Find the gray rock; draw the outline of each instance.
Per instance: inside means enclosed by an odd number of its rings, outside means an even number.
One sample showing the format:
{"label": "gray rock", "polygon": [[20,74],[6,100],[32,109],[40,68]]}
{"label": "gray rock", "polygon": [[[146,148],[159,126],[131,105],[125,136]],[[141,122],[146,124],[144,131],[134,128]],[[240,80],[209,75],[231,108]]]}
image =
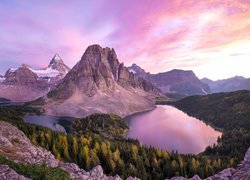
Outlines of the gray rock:
{"label": "gray rock", "polygon": [[186,180],[186,178],[179,176],[175,176],[177,177],[173,177],[169,180]]}
{"label": "gray rock", "polygon": [[201,179],[198,175],[194,175],[190,180],[201,180]]}
{"label": "gray rock", "polygon": [[15,171],[8,166],[9,165],[0,164],[0,179],[3,180],[29,180],[29,179],[21,175],[20,175]]}
{"label": "gray rock", "polygon": [[230,179],[235,172],[236,170],[233,168],[228,168],[226,169],[225,169],[222,171],[212,176],[207,178],[207,180],[220,179]]}
{"label": "gray rock", "polygon": [[95,167],[90,171],[90,176],[101,177],[103,176],[103,170],[101,166],[99,165]]}
{"label": "gray rock", "polygon": [[138,178],[129,176],[126,180],[141,180]]}

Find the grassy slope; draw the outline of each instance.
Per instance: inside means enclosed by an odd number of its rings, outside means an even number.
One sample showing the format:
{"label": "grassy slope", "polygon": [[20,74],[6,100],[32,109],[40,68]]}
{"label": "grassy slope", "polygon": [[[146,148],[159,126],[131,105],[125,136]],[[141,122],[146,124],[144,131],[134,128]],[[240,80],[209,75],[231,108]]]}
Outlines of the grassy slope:
{"label": "grassy slope", "polygon": [[0,164],[5,164],[7,165],[14,170],[19,174],[23,175],[34,180],[38,180],[42,179],[49,180],[53,179],[54,180],[65,180],[70,179],[69,174],[63,170],[59,168],[52,168],[45,165],[38,165],[30,164],[16,163],[11,161],[0,155]]}

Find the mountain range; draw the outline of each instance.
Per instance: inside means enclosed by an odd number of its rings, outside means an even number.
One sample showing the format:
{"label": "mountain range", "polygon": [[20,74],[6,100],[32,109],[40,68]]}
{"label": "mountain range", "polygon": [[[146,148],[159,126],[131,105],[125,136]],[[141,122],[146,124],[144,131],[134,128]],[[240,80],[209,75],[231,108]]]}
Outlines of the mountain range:
{"label": "mountain range", "polygon": [[114,49],[104,48],[98,45],[92,45],[87,48],[80,61],[75,65],[55,88],[42,98],[46,112],[50,114],[54,114],[67,115],[79,117],[94,113],[109,113],[111,112],[123,116],[136,112],[148,110],[154,108],[154,98],[161,95],[160,91],[154,86],[140,77],[128,71],[130,70],[117,60],[117,56]]}
{"label": "mountain range", "polygon": [[201,79],[202,82],[208,85],[209,85],[210,88],[212,93],[223,92],[230,92],[240,90],[250,90],[250,78],[246,78],[241,76],[237,76],[230,78],[221,80],[213,81],[207,78],[205,78]]}
{"label": "mountain range", "polygon": [[159,97],[167,97],[178,99],[188,96],[195,95],[203,95],[218,92],[223,92],[250,89],[250,79],[239,76],[223,80],[213,81],[206,78],[200,80],[193,71],[181,70],[175,69],[170,71],[153,74],[147,72],[139,66],[135,64],[129,67],[125,67],[123,63],[120,63],[113,48],[103,48],[98,45],[92,45],[87,48],[80,61],[71,69],[64,63],[61,57],[57,53],[51,60],[46,68],[40,69],[36,69],[24,64],[18,68],[12,68],[8,69],[4,76],[0,76],[0,97],[6,98],[16,102],[22,102],[33,101],[32,104],[41,105],[45,109],[48,114],[57,115],[66,115],[78,117],[85,116],[94,113],[113,113],[124,116],[137,112],[153,109],[155,106],[155,100]]}
{"label": "mountain range", "polygon": [[128,67],[129,71],[141,77],[150,82],[158,88],[164,93],[171,93],[182,94],[186,96],[193,95],[201,95],[208,94],[210,93],[210,89],[208,85],[200,81],[198,77],[195,75],[193,71],[188,71],[175,69],[170,71],[154,74],[149,73],[137,65],[133,64],[132,66]]}
{"label": "mountain range", "polygon": [[63,78],[67,74],[70,69],[69,67],[65,65],[63,61],[57,53],[52,59],[49,64],[46,68],[36,70],[27,65],[23,64],[20,68],[12,68],[8,69],[4,76],[0,76],[0,97],[11,99],[13,101],[30,101],[35,99],[46,94],[49,90],[55,86],[57,82]]}

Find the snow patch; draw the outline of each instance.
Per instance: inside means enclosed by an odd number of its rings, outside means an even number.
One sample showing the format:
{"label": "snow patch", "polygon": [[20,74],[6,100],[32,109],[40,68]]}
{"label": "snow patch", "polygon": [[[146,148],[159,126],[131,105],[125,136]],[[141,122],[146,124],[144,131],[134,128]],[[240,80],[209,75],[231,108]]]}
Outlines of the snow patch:
{"label": "snow patch", "polygon": [[129,73],[130,72],[134,74],[136,74],[136,71],[132,70],[134,69],[129,69]]}
{"label": "snow patch", "polygon": [[9,72],[14,72],[19,68],[11,68],[10,67]]}
{"label": "snow patch", "polygon": [[57,53],[54,58],[54,60],[59,61],[62,59],[60,57]]}
{"label": "snow patch", "polygon": [[6,79],[4,77],[0,77],[0,83],[1,83]]}
{"label": "snow patch", "polygon": [[52,69],[51,67],[47,67],[49,68],[39,70],[35,70],[31,68],[29,68],[32,72],[36,73],[38,77],[55,77],[59,75],[60,74],[58,70]]}
{"label": "snow patch", "polygon": [[205,94],[209,94],[203,89],[202,87],[202,92]]}

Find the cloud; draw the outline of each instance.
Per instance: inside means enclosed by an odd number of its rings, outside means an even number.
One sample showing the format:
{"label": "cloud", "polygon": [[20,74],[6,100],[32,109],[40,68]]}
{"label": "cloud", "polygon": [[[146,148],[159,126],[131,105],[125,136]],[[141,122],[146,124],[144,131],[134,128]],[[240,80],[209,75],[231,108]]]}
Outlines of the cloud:
{"label": "cloud", "polygon": [[[249,46],[250,34],[250,10],[249,1],[245,0],[215,0],[201,1],[191,0],[187,1],[181,0],[159,1],[144,0],[132,1],[134,0],[122,1],[109,0],[103,1],[83,1],[77,0],[73,2],[59,0],[51,1],[46,0],[37,2],[27,1],[20,3],[20,0],[0,1],[0,22],[3,26],[0,29],[0,64],[7,58],[19,64],[22,62],[33,64],[44,67],[55,53],[59,53],[67,64],[72,66],[79,60],[85,49],[88,45],[97,43],[103,46],[109,46],[115,48],[119,59],[129,65],[135,62],[140,65],[148,71],[155,72],[170,70],[174,68],[195,69],[199,77],[206,76],[216,78],[224,78],[222,73],[201,71],[204,67],[211,68],[210,64],[219,65],[223,62],[226,63],[226,59],[230,59],[235,58],[235,61],[249,57],[250,50],[243,48]],[[241,66],[237,66],[234,72],[239,75],[250,76],[250,72],[242,71]],[[237,53],[239,56],[230,56]]]}

